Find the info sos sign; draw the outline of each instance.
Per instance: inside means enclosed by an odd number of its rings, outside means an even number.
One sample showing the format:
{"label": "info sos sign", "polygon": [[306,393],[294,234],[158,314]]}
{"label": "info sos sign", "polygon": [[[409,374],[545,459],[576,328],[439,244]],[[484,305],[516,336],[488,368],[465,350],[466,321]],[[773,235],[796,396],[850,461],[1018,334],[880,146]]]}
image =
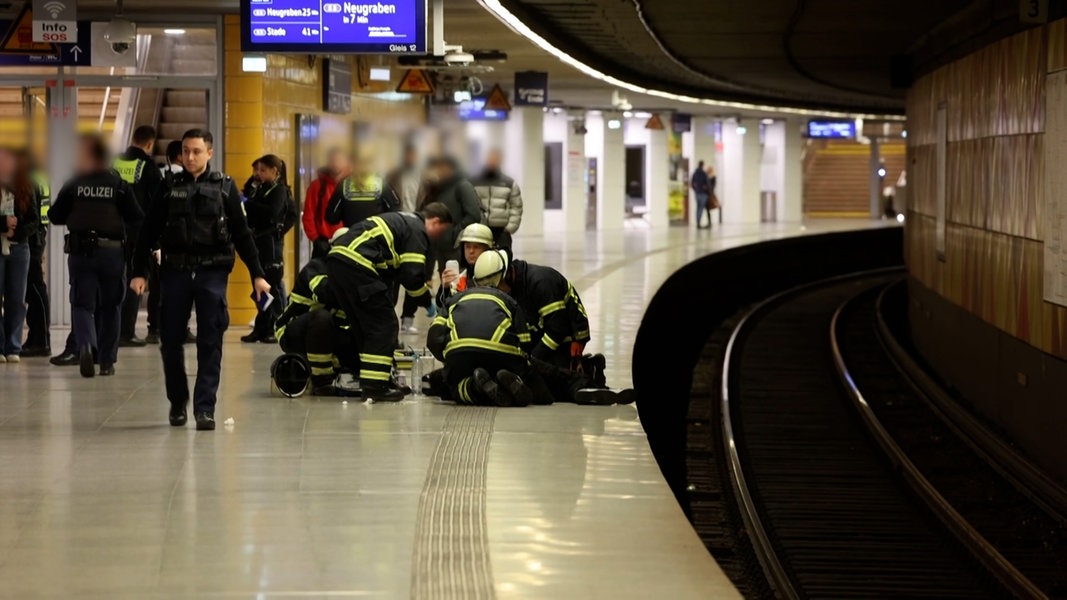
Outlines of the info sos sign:
{"label": "info sos sign", "polygon": [[33,26],[33,41],[37,42],[60,43],[76,43],[77,39],[77,22],[53,21],[34,21]]}

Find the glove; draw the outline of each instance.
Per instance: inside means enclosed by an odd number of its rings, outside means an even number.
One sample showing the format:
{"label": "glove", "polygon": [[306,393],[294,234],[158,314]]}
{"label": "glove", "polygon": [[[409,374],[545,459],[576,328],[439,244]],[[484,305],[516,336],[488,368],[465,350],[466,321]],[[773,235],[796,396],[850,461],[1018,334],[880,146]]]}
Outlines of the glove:
{"label": "glove", "polygon": [[314,248],[317,252],[328,254],[330,250],[331,246],[329,240],[325,238],[319,238],[313,242]]}

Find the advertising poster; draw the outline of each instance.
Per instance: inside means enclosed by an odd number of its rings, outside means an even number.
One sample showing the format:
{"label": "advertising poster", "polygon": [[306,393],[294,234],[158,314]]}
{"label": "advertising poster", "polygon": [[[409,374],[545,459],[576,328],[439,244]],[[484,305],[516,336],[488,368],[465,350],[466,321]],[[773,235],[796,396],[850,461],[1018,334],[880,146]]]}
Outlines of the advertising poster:
{"label": "advertising poster", "polygon": [[669,162],[668,195],[668,212],[670,221],[684,221],[686,217],[686,211],[688,195],[688,162],[682,157],[682,134],[676,127],[670,127],[667,132],[668,158]]}

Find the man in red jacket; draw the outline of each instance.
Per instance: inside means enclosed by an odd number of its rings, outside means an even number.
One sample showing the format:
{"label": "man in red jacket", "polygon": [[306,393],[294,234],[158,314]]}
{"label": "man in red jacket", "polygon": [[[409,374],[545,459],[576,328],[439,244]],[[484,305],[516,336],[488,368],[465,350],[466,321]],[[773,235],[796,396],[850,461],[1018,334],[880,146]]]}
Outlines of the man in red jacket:
{"label": "man in red jacket", "polygon": [[305,196],[305,204],[302,218],[304,230],[313,247],[312,258],[324,257],[328,254],[330,247],[329,241],[342,224],[331,224],[326,221],[325,216],[327,205],[339,182],[348,174],[348,158],[342,150],[334,148],[328,155],[327,166],[319,170],[318,178],[309,186]]}

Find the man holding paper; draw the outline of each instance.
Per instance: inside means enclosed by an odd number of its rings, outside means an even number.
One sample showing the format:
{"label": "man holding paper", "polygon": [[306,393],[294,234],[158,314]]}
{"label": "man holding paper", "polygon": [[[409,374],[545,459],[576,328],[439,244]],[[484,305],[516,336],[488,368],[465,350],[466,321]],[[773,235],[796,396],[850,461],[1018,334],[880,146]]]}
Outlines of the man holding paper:
{"label": "man holding paper", "polygon": [[161,303],[160,308],[160,339],[167,395],[171,405],[169,419],[172,426],[184,426],[187,421],[186,407],[190,398],[183,351],[191,310],[195,304],[197,316],[197,352],[198,366],[193,396],[197,430],[214,430],[216,397],[220,380],[223,336],[229,324],[227,304],[227,282],[235,262],[234,252],[239,253],[253,279],[254,297],[258,300],[270,291],[258,255],[254,239],[241,207],[241,196],[232,178],[209,168],[213,153],[213,137],[209,131],[194,129],[183,134],[182,145],[184,171],[174,176],[173,183],[150,208],[134,255],[132,289],[139,294],[145,290],[149,252],[158,243],[163,255],[160,270]]}

